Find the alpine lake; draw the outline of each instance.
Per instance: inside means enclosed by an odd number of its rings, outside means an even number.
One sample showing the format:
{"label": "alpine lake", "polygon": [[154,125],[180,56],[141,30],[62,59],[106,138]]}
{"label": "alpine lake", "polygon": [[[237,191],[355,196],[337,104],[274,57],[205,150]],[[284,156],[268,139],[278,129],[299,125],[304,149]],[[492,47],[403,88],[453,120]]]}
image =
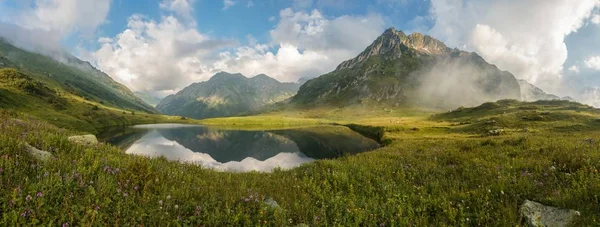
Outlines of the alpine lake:
{"label": "alpine lake", "polygon": [[100,141],[114,145],[124,150],[127,154],[142,155],[151,158],[163,156],[167,159],[197,164],[217,171],[238,172],[256,171],[261,172],[270,172],[276,168],[285,169],[293,168],[318,159],[331,159],[346,155],[352,155],[381,147],[375,140],[366,137],[343,126],[325,126],[270,130],[242,130],[222,129],[198,125],[174,124],[149,124],[126,127],[107,128],[97,135]]}

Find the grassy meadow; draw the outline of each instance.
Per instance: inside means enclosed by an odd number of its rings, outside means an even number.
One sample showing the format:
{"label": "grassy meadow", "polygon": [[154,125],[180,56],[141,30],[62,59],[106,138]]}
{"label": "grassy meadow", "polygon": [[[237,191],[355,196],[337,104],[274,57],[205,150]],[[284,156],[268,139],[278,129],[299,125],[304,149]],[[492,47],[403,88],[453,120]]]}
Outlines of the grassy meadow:
{"label": "grassy meadow", "polygon": [[[315,226],[519,226],[518,206],[527,198],[548,205],[578,210],[581,214],[576,221],[576,226],[600,225],[600,119],[598,111],[583,105],[559,101],[527,103],[500,101],[473,108],[460,108],[454,111],[436,114],[382,108],[375,110],[354,109],[336,110],[309,110],[299,113],[281,111],[257,116],[205,120],[200,122],[216,127],[257,128],[275,128],[329,124],[345,125],[362,134],[382,141],[385,146],[377,150],[331,160],[319,160],[291,170],[276,170],[271,173],[234,173],[218,172],[194,165],[129,155],[114,147],[104,144],[86,147],[68,142],[67,137],[78,132],[48,124],[47,120],[13,111],[0,111],[0,225],[97,226],[128,225],[159,226],[295,226],[301,224]],[[55,158],[46,162],[38,161],[25,153],[24,142],[52,153]],[[276,201],[278,206],[271,206],[270,200]]]}

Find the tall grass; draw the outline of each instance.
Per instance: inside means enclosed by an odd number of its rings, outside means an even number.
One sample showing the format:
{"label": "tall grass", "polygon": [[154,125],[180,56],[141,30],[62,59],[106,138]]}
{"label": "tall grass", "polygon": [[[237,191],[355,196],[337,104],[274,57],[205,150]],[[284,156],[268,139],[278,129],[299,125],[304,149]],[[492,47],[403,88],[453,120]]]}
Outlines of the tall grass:
{"label": "tall grass", "polygon": [[[150,159],[125,154],[112,146],[101,144],[90,148],[72,144],[66,139],[72,132],[14,112],[0,111],[0,225],[11,226],[24,225],[103,226],[120,225],[169,226],[184,225],[203,226],[292,226],[302,223],[319,226],[514,226],[519,223],[518,206],[526,199],[580,211],[576,226],[600,224],[600,174],[600,131],[564,133],[516,133],[495,137],[483,137],[437,136],[444,133],[432,132],[431,137],[415,136],[394,136],[404,131],[386,130],[386,136],[393,139],[390,145],[375,151],[329,160],[318,161],[287,171],[276,170],[272,173],[229,173],[217,172],[193,165],[167,161],[163,158]],[[27,155],[23,142],[51,152],[55,158],[47,162],[40,162]],[[281,207],[271,207],[267,201],[274,199]],[[428,128],[414,133],[429,133]]]}

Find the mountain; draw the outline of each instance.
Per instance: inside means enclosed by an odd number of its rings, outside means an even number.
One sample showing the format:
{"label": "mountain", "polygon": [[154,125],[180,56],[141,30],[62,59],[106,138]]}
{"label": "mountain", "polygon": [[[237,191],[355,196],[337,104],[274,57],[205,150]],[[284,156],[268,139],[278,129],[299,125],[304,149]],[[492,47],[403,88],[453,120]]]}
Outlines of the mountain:
{"label": "mountain", "polygon": [[307,77],[302,77],[300,78],[296,81],[296,84],[302,85],[311,79],[313,78]]}
{"label": "mountain", "polygon": [[412,106],[449,109],[461,106],[473,106],[484,102],[502,99],[520,99],[520,88],[517,79],[510,73],[499,69],[495,66],[488,63],[477,54],[449,48],[444,43],[429,36],[418,33],[408,35],[391,27],[386,31],[361,53],[357,57],[343,62],[332,72],[306,82],[299,90],[297,95],[292,98],[291,103],[302,106],[327,105],[341,106],[373,103],[400,106]]}
{"label": "mountain", "polygon": [[555,95],[546,93],[541,89],[535,86],[524,80],[518,80],[521,90],[521,100],[524,101],[528,101],[528,102],[540,100],[561,100],[561,98]]}
{"label": "mountain", "polygon": [[231,74],[224,72],[215,74],[209,81],[192,84],[176,94],[165,97],[156,107],[161,112],[165,114],[182,116],[200,119],[215,117],[233,116],[249,112],[256,111],[267,105],[286,100],[295,94],[298,89],[299,85],[294,83],[282,83],[274,79],[263,74],[250,78],[245,77],[241,74]]}
{"label": "mountain", "polygon": [[134,92],[135,96],[139,98],[148,104],[154,107],[163,99],[147,93],[141,92]]}
{"label": "mountain", "polygon": [[73,94],[87,100],[122,109],[155,113],[156,110],[137,97],[125,86],[115,81],[106,74],[93,67],[90,63],[81,60],[65,52],[61,52],[51,53],[52,57],[27,51],[19,48],[13,45],[5,39],[0,38],[0,68],[14,68],[25,74],[33,79],[48,85],[48,87]]}

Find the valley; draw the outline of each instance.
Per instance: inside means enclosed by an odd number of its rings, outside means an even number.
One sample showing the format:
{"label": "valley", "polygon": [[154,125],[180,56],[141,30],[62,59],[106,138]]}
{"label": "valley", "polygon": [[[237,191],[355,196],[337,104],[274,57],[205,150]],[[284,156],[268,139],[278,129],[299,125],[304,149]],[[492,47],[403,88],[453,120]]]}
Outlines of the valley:
{"label": "valley", "polygon": [[[597,225],[600,221],[598,195],[600,191],[600,110],[544,91],[487,62],[475,53],[450,48],[440,41],[417,32],[410,35],[391,27],[355,58],[343,62],[333,71],[301,83],[285,83],[262,74],[251,77],[224,72],[217,73],[204,82],[197,82],[161,100],[129,89],[87,63],[73,57],[65,61],[22,50],[3,41],[0,48],[0,223],[11,226],[30,225],[117,226],[122,225],[171,226],[521,226],[527,222],[520,209],[524,201],[531,200],[550,206],[578,211],[567,220],[574,226]],[[102,142],[88,144],[74,143],[70,136],[95,134]],[[40,159],[35,152],[46,154],[50,158]]]}

